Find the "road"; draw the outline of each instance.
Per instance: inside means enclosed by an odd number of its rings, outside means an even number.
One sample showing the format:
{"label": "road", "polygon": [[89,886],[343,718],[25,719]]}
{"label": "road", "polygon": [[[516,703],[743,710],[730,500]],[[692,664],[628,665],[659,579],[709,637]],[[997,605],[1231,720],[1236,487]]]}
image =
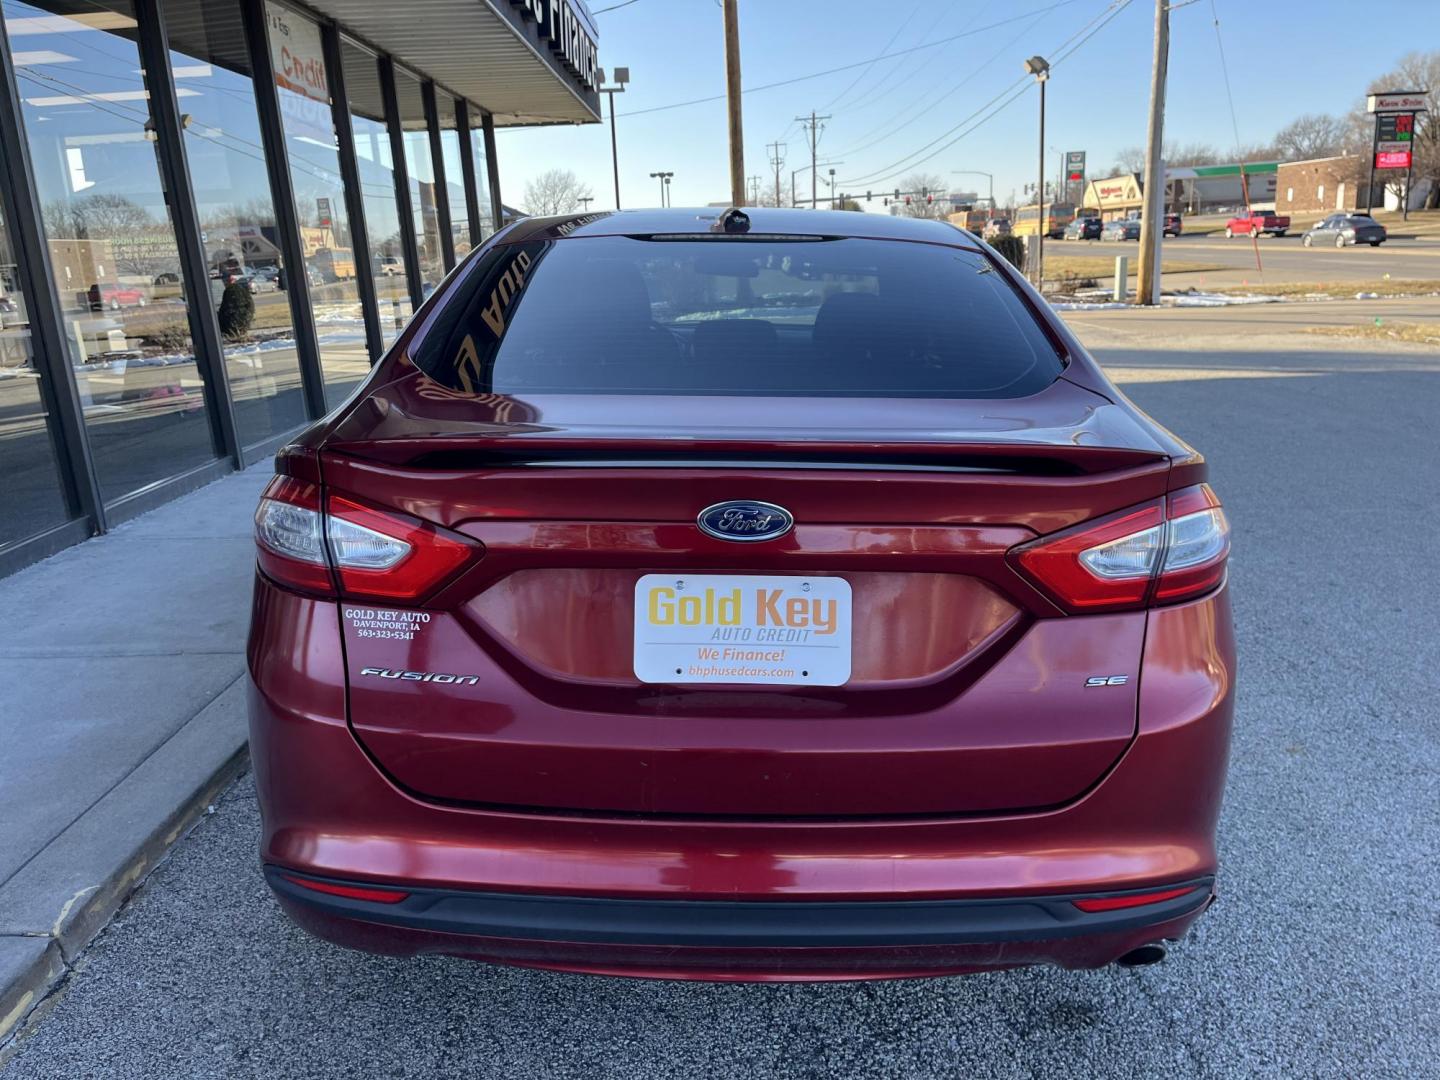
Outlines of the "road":
{"label": "road", "polygon": [[65,991],[0,1071],[4,1078],[266,1076],[744,1077],[1049,1076],[1106,1077],[1419,1077],[1440,1075],[1435,975],[1440,969],[1440,716],[1440,566],[1431,553],[1440,522],[1435,417],[1440,414],[1440,351],[1302,337],[1271,306],[1239,312],[1081,312],[1071,320],[1135,401],[1206,451],[1236,534],[1232,570],[1241,663],[1235,743],[1222,830],[1222,899],[1162,966],[1140,970],[1022,971],[967,978],[871,984],[757,986],[635,982],[493,968],[444,959],[404,962],[350,953],[308,939],[283,918],[267,895],[254,859],[258,822],[252,783],[243,779],[153,875],[84,959]]}
{"label": "road", "polygon": [[[1256,270],[1255,245],[1249,238],[1224,239],[1223,235],[1183,236],[1164,239],[1163,256],[1170,261],[1218,265],[1224,270],[1177,274],[1166,282],[1166,287],[1235,287],[1241,284],[1349,281],[1376,281],[1385,277],[1408,279],[1440,279],[1440,238],[1432,236],[1391,240],[1379,247],[1348,247],[1340,251],[1332,247],[1304,248],[1298,235],[1259,238],[1258,246],[1263,268]],[[1068,258],[1128,255],[1133,274],[1138,258],[1138,243],[1050,241],[1045,244],[1045,257],[1051,271],[1058,272]]]}

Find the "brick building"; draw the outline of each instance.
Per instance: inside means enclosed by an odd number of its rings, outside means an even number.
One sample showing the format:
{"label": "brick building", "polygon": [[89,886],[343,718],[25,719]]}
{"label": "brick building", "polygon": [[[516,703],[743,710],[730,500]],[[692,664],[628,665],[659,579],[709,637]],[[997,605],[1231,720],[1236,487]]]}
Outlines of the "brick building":
{"label": "brick building", "polygon": [[[1279,214],[1364,210],[1366,205],[1367,163],[1363,156],[1354,155],[1281,163],[1277,169],[1276,210]],[[1377,176],[1377,194],[1382,183]]]}

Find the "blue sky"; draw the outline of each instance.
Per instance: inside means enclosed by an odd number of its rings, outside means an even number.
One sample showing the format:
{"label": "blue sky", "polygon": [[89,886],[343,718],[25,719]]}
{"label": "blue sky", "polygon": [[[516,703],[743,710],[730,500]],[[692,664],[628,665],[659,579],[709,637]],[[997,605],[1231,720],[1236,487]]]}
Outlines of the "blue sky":
{"label": "blue sky", "polygon": [[[991,120],[926,162],[911,166],[908,158],[1021,78],[1023,60],[1036,52],[1054,60],[1061,46],[1112,8],[1107,0],[1054,0],[740,0],[743,82],[750,88],[914,48],[997,23],[1002,25],[891,59],[744,96],[746,171],[773,178],[766,143],[787,142],[782,186],[788,196],[791,170],[809,164],[807,138],[791,118],[812,109],[833,114],[820,136],[820,158],[841,158],[836,179],[862,191],[890,189],[916,168],[941,175],[960,189],[986,185],[984,178],[950,175],[956,169],[994,172],[996,197],[1002,201],[1036,173],[1038,104],[1033,86]],[[611,11],[599,11],[619,0],[594,0],[602,67],[630,66],[631,86],[617,101],[622,202],[629,208],[659,202],[652,171],[671,170],[674,205],[698,205],[726,198],[729,190],[724,100],[644,113],[640,111],[725,93],[722,16],[718,0],[638,0]],[[1352,0],[1214,0],[1233,86],[1241,142],[1261,141],[1301,112],[1345,112],[1408,49],[1440,48],[1440,0],[1394,0],[1363,9]],[[1087,150],[1091,177],[1105,175],[1117,149],[1144,143],[1154,15],[1150,0],[1133,0],[1054,69],[1047,93],[1047,144],[1055,150]],[[1177,1],[1172,23],[1166,138],[1230,148],[1235,143],[1219,62],[1210,0]],[[614,206],[608,125],[500,131],[498,147],[504,199],[517,205],[528,178],[556,166],[573,170],[596,195],[595,209]],[[1058,170],[1057,152],[1048,152],[1047,178]]]}

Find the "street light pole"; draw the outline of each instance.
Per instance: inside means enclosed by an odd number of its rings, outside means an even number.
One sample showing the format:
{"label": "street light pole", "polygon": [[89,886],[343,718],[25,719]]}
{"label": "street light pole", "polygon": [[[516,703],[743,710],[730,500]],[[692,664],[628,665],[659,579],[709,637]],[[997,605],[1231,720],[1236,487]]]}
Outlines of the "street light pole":
{"label": "street light pole", "polygon": [[1039,86],[1039,141],[1037,199],[1037,236],[1034,282],[1037,290],[1043,292],[1043,245],[1045,228],[1044,207],[1045,139],[1045,92],[1051,66],[1044,58],[1037,55],[1023,62],[1026,72],[1034,76]]}
{"label": "street light pole", "polygon": [[963,175],[979,175],[987,178],[989,185],[989,205],[992,212],[995,208],[993,185],[994,176],[990,173],[978,170],[952,170],[952,174]]}
{"label": "street light pole", "polygon": [[649,174],[650,178],[655,178],[659,181],[660,189],[660,205],[662,208],[666,206],[667,185],[669,184],[669,178],[673,176],[673,172],[665,171],[656,171]]}
{"label": "street light pole", "polygon": [[630,76],[628,67],[615,67],[612,72],[616,85],[608,88],[604,86],[606,79],[603,69],[598,72],[601,85],[599,92],[605,94],[609,97],[610,126],[612,146],[612,165],[614,180],[615,203],[616,209],[620,209],[620,189],[618,167],[618,156],[614,99],[615,94],[623,92]]}

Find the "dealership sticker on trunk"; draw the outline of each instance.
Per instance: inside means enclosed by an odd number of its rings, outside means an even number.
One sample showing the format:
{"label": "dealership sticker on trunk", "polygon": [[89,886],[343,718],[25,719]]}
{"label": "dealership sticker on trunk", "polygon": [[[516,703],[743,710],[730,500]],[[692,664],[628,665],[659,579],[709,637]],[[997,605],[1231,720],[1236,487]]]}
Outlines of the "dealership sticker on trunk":
{"label": "dealership sticker on trunk", "polygon": [[848,680],[851,671],[852,595],[850,584],[840,577],[814,577],[650,574],[641,577],[635,585],[633,669],[638,680],[649,683],[735,683],[840,686]]}

